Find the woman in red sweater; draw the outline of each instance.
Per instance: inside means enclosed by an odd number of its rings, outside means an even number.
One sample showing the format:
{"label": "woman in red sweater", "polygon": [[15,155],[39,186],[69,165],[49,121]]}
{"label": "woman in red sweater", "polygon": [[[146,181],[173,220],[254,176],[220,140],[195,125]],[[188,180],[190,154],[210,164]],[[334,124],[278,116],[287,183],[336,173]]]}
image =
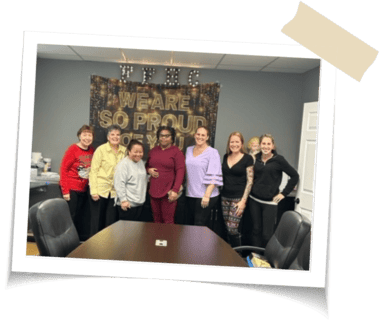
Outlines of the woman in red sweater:
{"label": "woman in red sweater", "polygon": [[78,231],[79,231],[79,218],[84,212],[84,208],[87,199],[88,179],[94,149],[91,145],[93,141],[94,133],[93,127],[84,124],[77,133],[79,140],[79,142],[68,147],[62,159],[60,170],[60,184],[63,196],[63,197],[68,203],[72,219]]}
{"label": "woman in red sweater", "polygon": [[177,203],[178,193],[184,179],[185,171],[185,157],[178,147],[174,145],[175,139],[175,131],[172,127],[160,126],[157,132],[157,137],[159,144],[150,151],[146,164],[146,169],[150,177],[149,194],[151,197],[151,205],[153,217],[155,223],[174,223],[174,219]]}

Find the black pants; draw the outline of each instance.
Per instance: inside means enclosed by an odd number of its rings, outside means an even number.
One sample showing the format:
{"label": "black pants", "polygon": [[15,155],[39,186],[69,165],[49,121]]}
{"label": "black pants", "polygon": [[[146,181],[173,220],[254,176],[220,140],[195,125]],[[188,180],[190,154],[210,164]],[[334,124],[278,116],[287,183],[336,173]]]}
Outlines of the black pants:
{"label": "black pants", "polygon": [[70,200],[66,202],[68,202],[68,204],[72,220],[74,224],[79,235],[83,228],[82,226],[83,220],[82,220],[85,215],[85,208],[87,200],[87,192],[78,192],[70,190]]}
{"label": "black pants", "polygon": [[219,196],[215,196],[217,197],[210,198],[209,204],[206,208],[202,208],[201,205],[202,198],[195,198],[187,197],[186,200],[186,206],[188,210],[188,219],[189,223],[198,226],[208,226],[211,215],[211,210],[216,204],[219,198]]}
{"label": "black pants", "polygon": [[91,225],[90,236],[92,236],[103,229],[116,222],[118,219],[117,207],[114,206],[114,198],[109,197],[107,198],[100,197],[98,201],[94,201],[89,194],[90,203],[91,221]]}
{"label": "black pants", "polygon": [[250,215],[252,220],[252,230],[250,239],[251,245],[265,248],[266,245],[274,233],[277,215],[278,205],[271,205],[260,203],[256,201],[251,198],[249,198]]}
{"label": "black pants", "polygon": [[121,205],[116,205],[118,211],[119,219],[120,220],[140,221],[141,217],[142,209],[143,211],[143,207],[142,205],[140,206],[129,208],[125,211],[121,208]]}

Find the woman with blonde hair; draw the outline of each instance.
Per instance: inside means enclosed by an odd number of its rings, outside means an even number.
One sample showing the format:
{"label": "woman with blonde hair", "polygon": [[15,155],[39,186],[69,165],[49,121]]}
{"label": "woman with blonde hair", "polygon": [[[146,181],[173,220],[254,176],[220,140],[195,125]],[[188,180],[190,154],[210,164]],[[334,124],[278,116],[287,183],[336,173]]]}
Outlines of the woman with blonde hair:
{"label": "woman with blonde hair", "polygon": [[223,188],[221,192],[221,200],[223,216],[228,235],[229,241],[232,247],[241,246],[241,235],[238,230],[239,224],[243,215],[246,204],[253,182],[253,158],[245,152],[244,145],[244,136],[239,132],[234,132],[230,134],[227,145],[227,150],[222,162],[223,184]]}
{"label": "woman with blonde hair", "polygon": [[[251,191],[249,205],[253,226],[251,238],[251,244],[254,246],[265,247],[274,232],[275,222],[276,224],[278,203],[288,195],[294,188],[298,182],[299,176],[296,170],[287,162],[283,156],[277,154],[275,147],[275,141],[272,135],[265,134],[260,137],[260,142],[261,152],[256,155],[256,159],[254,167],[254,182]],[[283,172],[285,172],[290,178],[282,191],[279,191]]]}
{"label": "woman with blonde hair", "polygon": [[260,152],[260,139],[258,136],[254,136],[248,141],[247,146],[248,152],[253,158],[255,162],[256,156],[256,154]]}

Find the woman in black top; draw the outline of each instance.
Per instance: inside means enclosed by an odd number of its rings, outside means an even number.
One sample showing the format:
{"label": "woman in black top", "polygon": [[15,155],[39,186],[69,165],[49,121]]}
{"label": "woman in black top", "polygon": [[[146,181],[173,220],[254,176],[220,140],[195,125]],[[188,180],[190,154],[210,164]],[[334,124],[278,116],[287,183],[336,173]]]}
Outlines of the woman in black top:
{"label": "woman in black top", "polygon": [[[260,141],[261,153],[256,154],[256,159],[254,167],[254,181],[250,195],[249,207],[253,225],[251,240],[252,245],[261,247],[265,247],[269,240],[273,236],[277,215],[277,204],[292,191],[298,182],[299,176],[296,170],[287,162],[283,156],[277,154],[275,150],[275,145],[274,138],[269,134],[265,134],[260,137]],[[283,171],[290,177],[284,189],[280,193],[279,188],[281,183]]]}
{"label": "woman in black top", "polygon": [[227,229],[228,237],[232,247],[239,246],[241,245],[241,236],[238,230],[238,227],[243,214],[252,185],[253,179],[253,158],[249,155],[245,153],[244,146],[244,140],[243,135],[239,132],[233,132],[229,137],[227,147],[227,153],[224,157],[222,166],[223,180],[223,188],[221,194],[221,198],[222,208],[225,225]]}

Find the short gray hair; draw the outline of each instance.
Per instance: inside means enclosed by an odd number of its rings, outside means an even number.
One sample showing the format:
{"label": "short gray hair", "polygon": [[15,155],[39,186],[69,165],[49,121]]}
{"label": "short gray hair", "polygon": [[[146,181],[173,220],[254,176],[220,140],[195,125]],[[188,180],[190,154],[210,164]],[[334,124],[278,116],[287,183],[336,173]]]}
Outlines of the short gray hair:
{"label": "short gray hair", "polygon": [[120,132],[121,135],[122,130],[120,126],[116,124],[114,124],[110,126],[107,129],[107,139],[109,135],[112,131],[117,130]]}

